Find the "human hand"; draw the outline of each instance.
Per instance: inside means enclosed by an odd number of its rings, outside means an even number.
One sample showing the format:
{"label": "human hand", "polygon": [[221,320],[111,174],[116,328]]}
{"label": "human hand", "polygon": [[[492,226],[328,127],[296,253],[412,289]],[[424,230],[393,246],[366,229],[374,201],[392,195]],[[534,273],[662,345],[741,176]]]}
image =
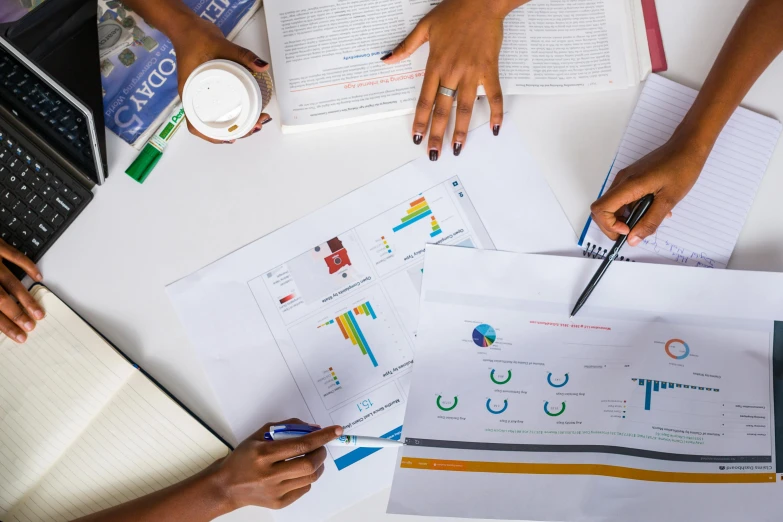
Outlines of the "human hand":
{"label": "human hand", "polygon": [[234,509],[250,505],[260,506],[272,509],[280,509],[289,505],[300,498],[310,490],[311,484],[318,480],[324,471],[324,462],[327,455],[324,444],[342,435],[343,431],[339,426],[328,427],[302,437],[279,441],[264,441],[264,433],[268,432],[271,426],[283,424],[307,424],[298,419],[290,419],[282,422],[268,424],[239,445],[233,453],[220,462],[215,471],[217,480]]}
{"label": "human hand", "polygon": [[[10,338],[19,343],[24,343],[27,339],[27,332],[31,332],[36,327],[36,321],[44,318],[45,314],[43,308],[39,305],[22,284],[4,263],[0,262],[0,331]],[[8,261],[20,267],[34,280],[38,282],[42,281],[42,275],[34,263],[20,252],[1,239],[0,240],[0,259]]]}
{"label": "human hand", "polygon": [[[591,205],[592,219],[608,237],[614,240],[620,235],[629,235],[628,244],[635,247],[645,238],[655,233],[663,220],[672,215],[671,211],[688,193],[696,182],[705,164],[710,151],[708,147],[700,147],[687,140],[674,136],[664,145],[650,153],[634,164],[618,172],[612,185],[606,193]],[[653,194],[655,198],[647,213],[632,230],[621,220],[629,205],[648,194]]]}
{"label": "human hand", "polygon": [[[252,52],[227,40],[217,26],[194,14],[188,17],[188,22],[179,24],[177,32],[171,35],[171,39],[176,51],[177,61],[179,93],[181,99],[184,86],[191,73],[199,66],[208,61],[216,59],[224,59],[233,61],[248,68],[252,72],[261,72],[269,70],[269,64],[258,57]],[[261,130],[262,126],[272,120],[268,114],[263,113],[254,127],[245,137],[249,136]],[[208,138],[194,128],[191,123],[187,122],[188,129],[193,134],[212,143],[232,143],[236,140],[222,141]]]}
{"label": "human hand", "polygon": [[456,91],[457,108],[455,128],[451,144],[454,156],[458,156],[465,145],[478,87],[483,84],[491,110],[490,127],[495,135],[499,134],[503,118],[503,96],[499,79],[498,62],[503,39],[503,22],[506,15],[517,6],[524,4],[528,0],[444,0],[422,19],[404,41],[382,60],[388,64],[395,64],[408,58],[427,41],[431,45],[421,92],[418,102],[412,131],[414,144],[421,144],[432,118],[428,147],[430,159],[435,162],[440,155],[454,99],[438,92],[440,86]]}

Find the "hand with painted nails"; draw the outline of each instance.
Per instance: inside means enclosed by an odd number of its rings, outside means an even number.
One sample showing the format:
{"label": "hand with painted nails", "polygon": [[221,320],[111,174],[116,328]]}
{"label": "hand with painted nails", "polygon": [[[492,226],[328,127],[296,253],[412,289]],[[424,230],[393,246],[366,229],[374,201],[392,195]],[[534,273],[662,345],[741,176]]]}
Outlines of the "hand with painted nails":
{"label": "hand with painted nails", "polygon": [[503,97],[499,77],[498,62],[503,39],[503,20],[515,8],[525,4],[527,0],[444,0],[421,20],[404,41],[382,59],[386,64],[396,64],[408,58],[427,41],[431,46],[413,126],[413,142],[418,145],[422,142],[431,121],[428,143],[428,152],[431,160],[436,161],[441,153],[453,104],[456,98],[457,106],[455,128],[451,143],[453,154],[458,156],[465,146],[471,117],[479,86],[483,86],[491,109],[490,129],[496,136],[500,131],[503,118]]}
{"label": "hand with painted nails", "polygon": [[[176,53],[179,93],[181,98],[184,86],[189,76],[197,67],[210,60],[219,59],[231,60],[247,68],[252,72],[263,72],[269,69],[268,63],[258,57],[251,51],[228,41],[217,26],[202,18],[192,11],[180,0],[125,0],[126,4],[135,11],[151,25],[160,29],[172,41]],[[255,126],[244,138],[257,132],[272,119],[268,114],[261,114]],[[191,133],[211,143],[233,143],[235,140],[225,142],[209,138],[200,133],[188,122],[188,128]]]}
{"label": "hand with painted nails", "polygon": [[272,509],[282,509],[304,496],[324,472],[324,464],[327,454],[324,445],[342,435],[343,431],[339,426],[328,427],[299,438],[277,441],[266,441],[263,436],[273,425],[288,424],[306,424],[298,418],[267,424],[243,442],[228,456],[214,463],[200,473],[170,487],[117,506],[79,519],[73,522],[156,522],[162,520],[169,522],[207,522],[245,506],[256,506]]}
{"label": "hand with painted nails", "polygon": [[[5,263],[0,263],[0,331],[15,342],[24,343],[27,339],[27,334],[35,328],[36,322],[44,318],[45,313],[42,307],[37,303],[24,286],[11,272]],[[33,262],[19,251],[4,241],[0,239],[0,257],[3,261],[12,263],[20,267],[36,282],[42,281],[42,275]]]}
{"label": "hand with painted nails", "polygon": [[672,209],[685,197],[696,182],[706,162],[710,148],[696,146],[693,142],[679,138],[676,134],[671,140],[658,149],[653,151],[636,163],[618,172],[612,185],[591,207],[592,217],[595,222],[608,237],[614,240],[620,235],[628,235],[630,231],[623,219],[635,201],[648,194],[655,195],[654,202],[642,220],[635,226],[628,239],[628,245],[636,246],[645,238],[655,233],[663,221],[672,215]]}

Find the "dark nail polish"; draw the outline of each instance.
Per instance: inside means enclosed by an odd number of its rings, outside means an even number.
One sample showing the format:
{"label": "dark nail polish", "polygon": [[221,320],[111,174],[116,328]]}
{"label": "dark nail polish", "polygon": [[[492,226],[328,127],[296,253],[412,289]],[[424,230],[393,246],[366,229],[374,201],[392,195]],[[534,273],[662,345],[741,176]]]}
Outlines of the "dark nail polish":
{"label": "dark nail polish", "polygon": [[429,157],[431,161],[437,161],[438,159],[439,154],[437,150],[431,150],[429,154]]}
{"label": "dark nail polish", "polygon": [[259,58],[257,58],[254,60],[254,64],[259,67],[265,67],[269,64]]}
{"label": "dark nail polish", "polygon": [[255,128],[251,133],[251,135],[256,133],[260,131],[261,129],[261,127],[257,127],[259,128]]}
{"label": "dark nail polish", "polygon": [[381,56],[380,60],[383,61],[384,61],[389,58],[393,55],[393,52],[387,52],[387,53],[382,56]]}
{"label": "dark nail polish", "polygon": [[230,144],[234,143],[233,139],[232,141],[224,141],[221,143],[226,144]]}
{"label": "dark nail polish", "polygon": [[498,136],[500,131],[500,125],[494,125],[492,130],[494,135],[494,136]]}
{"label": "dark nail polish", "polygon": [[273,118],[271,117],[267,117],[260,123],[263,125],[265,125],[273,121]]}
{"label": "dark nail polish", "polygon": [[459,156],[461,152],[462,148],[462,144],[460,143],[455,143],[453,146],[453,152],[454,156]]}
{"label": "dark nail polish", "polygon": [[419,145],[422,143],[423,136],[420,134],[416,134],[413,136],[413,140],[414,144]]}

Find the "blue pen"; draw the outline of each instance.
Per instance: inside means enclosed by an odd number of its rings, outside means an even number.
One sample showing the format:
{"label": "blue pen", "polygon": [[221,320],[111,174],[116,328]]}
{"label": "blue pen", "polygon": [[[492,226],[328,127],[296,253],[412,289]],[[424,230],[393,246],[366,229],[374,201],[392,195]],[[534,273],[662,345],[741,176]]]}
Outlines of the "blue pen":
{"label": "blue pen", "polygon": [[[327,446],[340,447],[361,447],[372,448],[397,447],[404,446],[402,442],[396,440],[384,438],[349,435],[343,435],[338,438],[327,443]],[[289,424],[287,425],[281,425],[271,426],[269,432],[264,433],[264,439],[268,441],[275,441],[284,440],[301,437],[320,430],[320,428],[308,425]]]}

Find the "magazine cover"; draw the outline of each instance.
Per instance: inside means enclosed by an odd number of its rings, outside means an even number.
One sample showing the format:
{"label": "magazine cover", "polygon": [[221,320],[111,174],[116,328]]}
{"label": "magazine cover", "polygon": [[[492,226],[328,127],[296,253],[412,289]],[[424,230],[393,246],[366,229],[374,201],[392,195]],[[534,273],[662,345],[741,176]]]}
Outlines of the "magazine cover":
{"label": "magazine cover", "polygon": [[[131,145],[142,147],[146,137],[155,130],[156,122],[168,115],[178,97],[176,59],[173,45],[169,39],[159,31],[145,23],[143,19],[119,0],[98,0],[98,26],[105,119],[105,126]],[[218,26],[224,34],[231,38],[260,6],[260,0],[183,0],[192,10]]]}

